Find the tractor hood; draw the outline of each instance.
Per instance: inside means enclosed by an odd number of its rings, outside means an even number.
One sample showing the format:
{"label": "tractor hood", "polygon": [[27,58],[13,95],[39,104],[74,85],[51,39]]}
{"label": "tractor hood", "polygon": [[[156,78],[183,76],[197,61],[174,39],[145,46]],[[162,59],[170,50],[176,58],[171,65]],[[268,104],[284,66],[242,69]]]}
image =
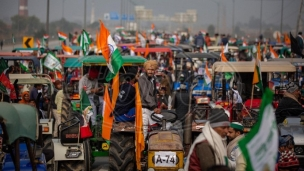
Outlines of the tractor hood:
{"label": "tractor hood", "polygon": [[294,141],[296,145],[304,145],[304,125],[301,125],[300,122],[301,119],[299,118],[287,118],[287,124],[279,124],[280,135],[285,135],[289,134],[293,136],[294,137]]}

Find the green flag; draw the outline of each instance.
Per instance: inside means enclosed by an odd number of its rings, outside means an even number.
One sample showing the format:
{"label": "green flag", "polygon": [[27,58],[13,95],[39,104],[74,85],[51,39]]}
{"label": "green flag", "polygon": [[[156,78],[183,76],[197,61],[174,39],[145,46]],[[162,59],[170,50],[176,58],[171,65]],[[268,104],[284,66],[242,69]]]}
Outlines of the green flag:
{"label": "green flag", "polygon": [[43,58],[43,62],[42,62],[44,66],[51,70],[57,70],[62,71],[62,66],[59,59],[55,56],[56,55],[50,52]]}
{"label": "green flag", "polygon": [[91,40],[88,33],[87,33],[84,29],[78,39],[78,41],[80,45],[81,46],[83,51],[83,55],[86,55],[84,56],[88,55],[89,51],[90,43],[91,45]]}
{"label": "green flag", "polygon": [[259,117],[257,122],[252,129],[245,137],[239,141],[239,146],[245,159],[247,164],[246,171],[252,171],[275,170],[275,166],[277,158],[278,152],[278,131],[274,111],[272,104],[273,96],[273,92],[267,87],[263,96],[261,105],[259,113]]}
{"label": "green flag", "polygon": [[15,38],[13,33],[12,36],[12,43],[15,44]]}

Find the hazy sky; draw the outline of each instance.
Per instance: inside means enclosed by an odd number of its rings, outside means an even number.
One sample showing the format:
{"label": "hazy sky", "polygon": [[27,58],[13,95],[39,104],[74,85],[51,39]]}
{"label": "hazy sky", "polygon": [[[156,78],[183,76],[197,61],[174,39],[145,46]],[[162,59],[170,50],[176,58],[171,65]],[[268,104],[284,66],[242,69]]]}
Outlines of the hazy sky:
{"label": "hazy sky", "polygon": [[[219,2],[221,11],[220,16],[220,24],[223,24],[224,17],[226,21],[227,27],[231,27],[233,10],[232,0],[132,0],[135,4],[144,6],[148,9],[153,9],[153,14],[155,15],[162,14],[172,16],[178,12],[184,12],[188,9],[196,9],[198,13],[198,23],[204,26],[207,25],[212,24],[216,25],[217,17],[217,4],[214,2]],[[58,20],[64,16],[67,20],[76,21],[82,24],[84,16],[84,0],[50,0],[50,21]],[[235,0],[235,23],[240,22],[247,23],[252,15],[257,18],[260,18],[260,12],[261,0]],[[92,2],[94,2],[95,12],[95,20],[99,19],[103,19],[104,13],[115,12],[120,12],[121,0],[87,0],[87,20],[89,23],[90,19],[92,6]],[[281,14],[281,6],[282,0],[263,0],[263,9],[262,16],[263,22],[278,24],[280,24]],[[288,24],[293,28],[295,28],[300,6],[301,0],[284,0],[283,24]],[[47,5],[46,0],[28,0],[28,5],[29,15],[36,15],[42,22],[46,22],[46,11]],[[0,19],[3,19],[8,22],[10,17],[18,13],[18,0],[0,0]],[[130,11],[134,12],[134,5],[130,4],[130,0],[122,0],[124,4],[129,4]],[[224,7],[226,12],[225,18],[223,12]],[[63,14],[63,4],[65,9]],[[124,11],[128,11],[126,7]]]}

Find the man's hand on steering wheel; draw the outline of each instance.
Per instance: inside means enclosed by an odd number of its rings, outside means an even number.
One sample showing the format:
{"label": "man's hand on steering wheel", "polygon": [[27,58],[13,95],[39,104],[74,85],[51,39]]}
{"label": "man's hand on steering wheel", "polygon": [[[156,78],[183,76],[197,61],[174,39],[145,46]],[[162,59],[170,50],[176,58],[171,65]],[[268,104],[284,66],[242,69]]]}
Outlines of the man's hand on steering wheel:
{"label": "man's hand on steering wheel", "polygon": [[161,109],[159,108],[155,108],[154,111],[156,114],[161,114]]}

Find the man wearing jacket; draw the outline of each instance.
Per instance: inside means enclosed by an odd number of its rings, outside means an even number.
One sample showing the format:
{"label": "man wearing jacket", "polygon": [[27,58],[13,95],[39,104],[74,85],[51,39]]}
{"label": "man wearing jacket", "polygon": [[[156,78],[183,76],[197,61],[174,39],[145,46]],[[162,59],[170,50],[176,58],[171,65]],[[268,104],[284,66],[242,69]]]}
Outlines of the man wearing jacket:
{"label": "man wearing jacket", "polygon": [[195,140],[191,147],[184,167],[185,171],[192,171],[194,170],[207,171],[207,169],[215,165],[223,165],[228,166],[229,164],[227,156],[226,142],[226,138],[230,124],[228,116],[225,112],[225,110],[221,108],[212,108],[209,119],[206,123],[201,133]]}
{"label": "man wearing jacket", "polygon": [[144,63],[144,67],[145,71],[142,76],[140,76],[138,80],[142,105],[143,123],[143,128],[144,138],[146,139],[148,131],[148,127],[149,125],[153,125],[155,122],[151,118],[151,114],[153,113],[157,113],[157,114],[161,113],[161,111],[157,106],[157,100],[156,91],[157,93],[156,84],[156,79],[154,75],[155,74],[155,70],[158,68],[158,64],[156,60],[150,60]]}
{"label": "man wearing jacket", "polygon": [[277,123],[281,123],[285,120],[286,116],[298,116],[304,111],[301,104],[298,100],[300,93],[299,88],[297,84],[293,82],[289,82],[289,83],[285,85],[286,89],[286,91],[283,96],[284,96],[280,101],[278,106],[275,112],[277,121]]}
{"label": "man wearing jacket", "polygon": [[232,122],[230,125],[230,129],[229,127],[227,136],[230,141],[228,145],[227,146],[227,154],[230,164],[231,168],[234,170],[236,166],[236,161],[238,157],[241,153],[241,151],[238,145],[238,142],[244,137],[243,134],[243,126],[241,123],[237,122]]}

